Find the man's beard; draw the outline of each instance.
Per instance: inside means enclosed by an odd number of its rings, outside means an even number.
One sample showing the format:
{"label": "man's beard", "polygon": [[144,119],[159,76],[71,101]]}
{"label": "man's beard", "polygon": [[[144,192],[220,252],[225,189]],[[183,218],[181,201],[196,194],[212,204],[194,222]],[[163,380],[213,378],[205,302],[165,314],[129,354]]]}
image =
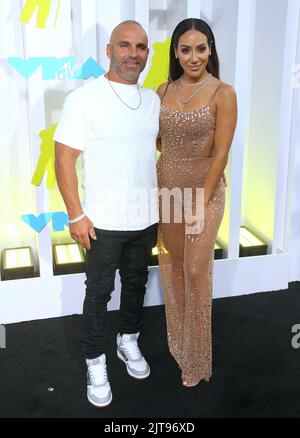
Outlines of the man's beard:
{"label": "man's beard", "polygon": [[146,64],[143,66],[140,64],[138,64],[138,70],[139,71],[130,73],[131,72],[126,72],[119,63],[115,61],[114,57],[112,55],[111,62],[111,68],[117,73],[125,80],[130,81],[137,81],[141,73],[144,69]]}

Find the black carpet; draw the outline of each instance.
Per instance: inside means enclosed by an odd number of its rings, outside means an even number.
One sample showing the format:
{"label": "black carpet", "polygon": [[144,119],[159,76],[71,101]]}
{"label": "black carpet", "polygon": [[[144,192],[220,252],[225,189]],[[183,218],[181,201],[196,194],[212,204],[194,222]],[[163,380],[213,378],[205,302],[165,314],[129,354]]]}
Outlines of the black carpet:
{"label": "black carpet", "polygon": [[86,368],[80,341],[81,333],[81,315],[6,325],[7,349],[0,349],[0,418],[84,417],[107,418],[234,418],[243,417],[249,418],[300,417],[300,350],[292,347],[292,327],[300,322],[300,283],[292,283],[287,291],[271,292],[214,300],[213,305],[213,377],[209,383],[203,382],[194,389],[181,387],[180,370],[168,352],[164,311],[163,305],[144,309],[145,322],[140,345],[151,366],[151,376],[144,381],[137,381],[128,376],[124,365],[115,355],[115,337],[118,326],[118,312],[109,312],[108,318],[109,342],[107,356],[109,377],[113,393],[113,402],[108,408],[98,409],[89,404],[86,398]]}

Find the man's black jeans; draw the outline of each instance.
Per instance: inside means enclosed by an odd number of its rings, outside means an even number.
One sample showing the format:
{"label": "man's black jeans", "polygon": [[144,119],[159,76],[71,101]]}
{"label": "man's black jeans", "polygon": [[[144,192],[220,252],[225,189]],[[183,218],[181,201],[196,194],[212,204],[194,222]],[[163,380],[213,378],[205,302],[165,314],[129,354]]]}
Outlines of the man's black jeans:
{"label": "man's black jeans", "polygon": [[155,246],[157,239],[157,223],[143,230],[137,231],[108,231],[95,228],[97,240],[90,239],[91,247],[86,254],[86,294],[83,309],[83,318],[84,332],[83,345],[87,359],[93,359],[105,352],[107,304],[114,289],[114,284],[116,269],[119,268],[121,283],[120,324],[120,333],[130,334],[140,332],[142,325],[142,314],[144,298],[148,276],[148,267],[151,255],[151,249]]}

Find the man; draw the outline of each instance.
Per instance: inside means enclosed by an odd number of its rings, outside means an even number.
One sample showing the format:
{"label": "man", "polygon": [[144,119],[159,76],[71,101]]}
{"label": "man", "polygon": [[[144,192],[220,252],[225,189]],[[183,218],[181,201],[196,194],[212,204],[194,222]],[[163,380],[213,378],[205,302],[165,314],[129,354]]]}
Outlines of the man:
{"label": "man", "polygon": [[[108,301],[114,288],[115,271],[118,267],[121,279],[120,330],[117,336],[117,355],[126,365],[129,375],[141,380],[149,376],[150,368],[139,349],[137,342],[142,325],[142,311],[151,249],[156,242],[158,216],[157,205],[152,195],[156,187],[155,146],[158,129],[160,100],[153,91],[140,88],[138,79],[146,64],[149,52],[147,35],[139,22],[125,21],[113,30],[107,49],[110,65],[108,73],[74,91],[67,97],[55,136],[56,144],[56,172],[58,185],[69,215],[70,233],[73,239],[86,248],[86,294],[83,308],[84,336],[83,342],[88,370],[87,398],[96,407],[107,406],[113,398],[106,370],[105,335],[105,322]],[[79,199],[76,159],[83,152],[83,171],[84,201],[82,207]],[[141,205],[148,208],[137,208],[137,194],[142,194]]]}

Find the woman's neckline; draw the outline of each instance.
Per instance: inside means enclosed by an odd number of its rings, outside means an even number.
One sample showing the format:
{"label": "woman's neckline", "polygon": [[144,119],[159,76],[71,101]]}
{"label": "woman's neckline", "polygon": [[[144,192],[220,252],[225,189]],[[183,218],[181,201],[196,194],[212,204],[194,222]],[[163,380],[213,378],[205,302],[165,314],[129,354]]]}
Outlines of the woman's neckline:
{"label": "woman's neckline", "polygon": [[171,112],[176,112],[181,114],[185,114],[189,113],[198,112],[208,108],[209,110],[210,115],[212,115],[210,108],[210,104],[206,104],[208,105],[192,110],[184,111],[173,109],[167,106],[162,103],[161,102],[161,106],[170,111]]}

